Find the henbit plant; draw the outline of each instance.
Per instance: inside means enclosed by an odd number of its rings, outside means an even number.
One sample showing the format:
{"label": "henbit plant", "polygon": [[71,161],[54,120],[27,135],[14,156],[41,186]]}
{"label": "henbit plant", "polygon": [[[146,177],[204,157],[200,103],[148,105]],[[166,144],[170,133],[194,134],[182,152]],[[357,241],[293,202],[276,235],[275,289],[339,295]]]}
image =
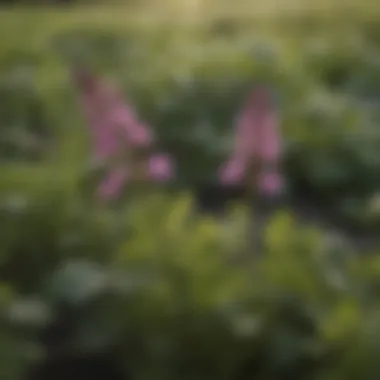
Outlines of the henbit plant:
{"label": "henbit plant", "polygon": [[221,183],[225,186],[241,186],[247,198],[247,203],[253,206],[253,218],[247,228],[247,235],[248,251],[252,251],[252,244],[257,252],[262,251],[262,236],[265,226],[268,221],[268,209],[263,213],[258,209],[265,199],[272,201],[278,198],[284,187],[284,176],[281,170],[281,164],[283,153],[283,143],[279,128],[279,119],[273,104],[269,90],[265,87],[260,87],[253,90],[250,94],[238,116],[236,127],[235,146],[232,154],[228,161],[221,167],[219,175]]}
{"label": "henbit plant", "polygon": [[93,136],[93,152],[96,163],[106,170],[106,176],[99,186],[97,193],[100,199],[114,199],[119,197],[125,184],[129,182],[135,183],[150,182],[166,183],[174,177],[174,163],[168,154],[154,152],[156,137],[149,127],[140,121],[133,108],[126,103],[118,87],[109,83],[102,79],[97,77],[84,68],[74,68],[73,73],[73,79],[80,93],[83,110],[86,116],[89,127]]}
{"label": "henbit plant", "polygon": [[228,161],[220,170],[220,180],[223,185],[241,185],[248,188],[250,192],[257,193],[269,197],[280,194],[284,185],[284,178],[281,172],[282,148],[282,139],[280,134],[278,116],[273,106],[268,89],[263,87],[253,90],[238,116],[236,127],[236,134],[234,151]]}

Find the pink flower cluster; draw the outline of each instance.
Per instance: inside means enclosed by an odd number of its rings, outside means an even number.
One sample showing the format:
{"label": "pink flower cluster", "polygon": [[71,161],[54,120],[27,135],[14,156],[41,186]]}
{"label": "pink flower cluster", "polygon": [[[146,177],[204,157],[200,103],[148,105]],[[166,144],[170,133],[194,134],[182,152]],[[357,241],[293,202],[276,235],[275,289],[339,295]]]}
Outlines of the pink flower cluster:
{"label": "pink flower cluster", "polygon": [[[117,87],[91,74],[85,69],[75,69],[73,73],[73,78],[81,97],[82,107],[92,133],[95,159],[101,162],[117,158],[124,157],[123,162],[110,167],[98,189],[98,195],[104,199],[110,199],[118,197],[126,183],[141,180],[149,180],[155,182],[166,182],[172,179],[174,175],[174,163],[169,155],[153,152],[153,147],[157,139],[148,126],[141,122],[133,108],[124,101],[123,96]],[[234,151],[225,164],[220,169],[219,176],[221,183],[226,186],[239,185],[258,188],[259,193],[270,196],[279,194],[283,187],[283,176],[280,170],[282,154],[282,139],[280,134],[278,117],[275,108],[272,103],[269,92],[264,88],[258,88],[251,93],[237,118]],[[146,159],[135,159],[135,152],[141,150],[148,153],[142,156]]]}
{"label": "pink flower cluster", "polygon": [[139,179],[150,180],[156,182],[166,182],[173,178],[174,172],[174,164],[170,156],[162,153],[152,153],[152,149],[156,139],[149,127],[141,122],[132,107],[125,102],[121,93],[117,87],[91,74],[85,69],[77,69],[73,71],[73,78],[80,95],[83,110],[93,137],[94,154],[97,161],[104,162],[120,156],[133,157],[135,151],[142,150],[149,152],[144,162],[138,162],[130,159],[109,169],[105,179],[101,183],[98,189],[98,195],[103,199],[118,198],[126,183]]}
{"label": "pink flower cluster", "polygon": [[221,168],[219,174],[221,183],[227,186],[236,185],[256,186],[261,194],[271,196],[280,193],[283,188],[283,176],[280,170],[280,166],[282,154],[282,140],[279,129],[279,124],[276,111],[271,101],[269,92],[264,88],[260,88],[253,91],[248,98],[238,117],[236,125],[236,131],[235,144],[233,153],[226,163]]}

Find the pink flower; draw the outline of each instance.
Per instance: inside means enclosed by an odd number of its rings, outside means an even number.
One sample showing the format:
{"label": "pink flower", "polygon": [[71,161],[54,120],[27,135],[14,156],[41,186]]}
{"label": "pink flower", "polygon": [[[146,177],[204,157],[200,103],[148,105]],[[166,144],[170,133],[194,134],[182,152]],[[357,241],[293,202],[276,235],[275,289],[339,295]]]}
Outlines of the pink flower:
{"label": "pink flower", "polygon": [[91,82],[88,78],[83,79],[81,75],[78,74],[79,78],[77,83],[80,93],[82,108],[92,135],[93,143],[93,152],[96,159],[103,159],[112,156],[118,150],[119,144],[112,127],[110,124],[106,104],[106,92],[105,85],[97,78],[91,78]]}
{"label": "pink flower", "polygon": [[129,134],[131,144],[135,146],[144,147],[148,147],[152,144],[153,140],[153,136],[148,129],[142,126],[142,125],[138,125],[131,131],[130,132],[130,136]]}
{"label": "pink flower", "polygon": [[219,174],[222,184],[227,185],[236,185],[241,184],[242,180],[243,182],[245,172],[245,168],[244,163],[236,158],[234,158],[229,161],[223,166],[222,167]]}
{"label": "pink flower", "polygon": [[[278,118],[267,91],[268,90],[260,88],[252,92],[249,96],[237,119],[236,127],[235,147],[231,158],[229,159],[220,172],[220,179],[223,184],[229,184],[241,182],[241,178],[251,182],[251,179],[245,177],[252,164],[259,168],[258,178],[253,179],[262,193],[267,194],[277,193],[282,187],[283,180],[282,175],[279,171],[280,162],[282,157],[282,140],[278,126]],[[263,168],[270,168],[269,171]]]}
{"label": "pink flower", "polygon": [[93,137],[93,151],[96,161],[105,163],[108,159],[122,156],[123,150],[127,152],[129,161],[125,163],[126,168],[111,168],[106,177],[99,186],[97,193],[101,199],[112,199],[118,197],[127,181],[145,181],[148,174],[150,180],[161,182],[169,181],[174,176],[174,165],[169,156],[162,154],[154,154],[147,162],[143,159],[134,158],[139,156],[134,154],[136,149],[151,149],[155,139],[153,132],[144,124],[140,121],[134,109],[123,99],[123,95],[116,86],[93,75],[85,69],[81,68],[73,71],[73,78],[81,97],[83,111],[87,119],[88,125]]}
{"label": "pink flower", "polygon": [[235,148],[234,156],[238,156],[247,161],[257,149],[256,145],[257,143],[257,126],[254,122],[253,124],[252,115],[247,111],[251,111],[248,109],[243,109],[242,114],[238,117],[236,125]]}
{"label": "pink flower", "polygon": [[96,160],[102,161],[102,160],[112,156],[118,151],[119,147],[119,143],[113,135],[108,133],[105,129],[100,128],[94,129],[93,134],[93,141],[94,151],[93,153]]}
{"label": "pink flower", "polygon": [[130,146],[135,147],[147,147],[151,146],[154,141],[153,135],[149,128],[141,123],[137,118],[133,110],[128,106],[124,104],[117,106],[113,111],[112,116],[112,120],[120,134]]}
{"label": "pink flower", "polygon": [[152,156],[149,160],[148,165],[148,171],[150,178],[154,181],[160,182],[164,182],[168,181],[173,177],[174,173],[174,167],[173,163],[171,159],[168,155],[163,154],[159,153],[161,154],[156,154]]}
{"label": "pink flower", "polygon": [[261,160],[266,163],[277,163],[280,161],[282,154],[282,143],[280,134],[278,130],[278,123],[277,116],[272,113],[267,115],[265,119],[262,122],[260,132],[260,137],[259,141],[262,143],[258,147],[258,155]]}
{"label": "pink flower", "polygon": [[108,173],[107,177],[103,180],[98,188],[97,194],[99,198],[104,200],[108,200],[117,198],[120,194],[124,185],[127,181],[129,176],[129,171],[124,168],[117,168]]}
{"label": "pink flower", "polygon": [[130,148],[150,147],[154,141],[153,135],[147,126],[141,123],[132,107],[125,102],[121,93],[117,87],[101,79],[91,75],[81,68],[81,71],[74,73],[73,77],[80,92],[82,103],[82,107],[94,139],[94,154],[98,157],[107,157],[118,154],[121,149]]}
{"label": "pink flower", "polygon": [[280,194],[284,186],[283,176],[280,173],[276,172],[271,173],[263,172],[259,174],[258,179],[258,183],[259,191],[260,193],[270,197],[273,196]]}
{"label": "pink flower", "polygon": [[[88,70],[81,68],[73,71],[73,78],[80,95],[83,109],[93,140],[93,153],[95,160],[101,163],[113,158],[122,156],[123,150],[130,154],[125,156],[134,157],[135,149],[151,149],[155,139],[154,135],[150,128],[140,121],[134,109],[123,99],[123,95],[116,86],[92,74]],[[100,185],[98,189],[98,196],[104,199],[114,198],[118,196],[127,180],[145,181],[147,173],[152,181],[168,181],[174,175],[173,163],[168,155],[156,154],[151,157],[147,163],[140,159],[125,163],[131,171],[127,169],[112,169],[108,173],[106,178]]]}

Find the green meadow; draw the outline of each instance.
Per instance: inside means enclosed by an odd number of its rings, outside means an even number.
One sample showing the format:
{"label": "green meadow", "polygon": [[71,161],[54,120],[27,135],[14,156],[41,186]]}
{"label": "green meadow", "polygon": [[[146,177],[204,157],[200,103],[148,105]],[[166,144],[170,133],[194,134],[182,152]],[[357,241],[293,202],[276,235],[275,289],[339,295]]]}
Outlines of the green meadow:
{"label": "green meadow", "polygon": [[[380,33],[378,25],[380,6],[371,0],[298,1],[132,0],[128,1],[3,7],[0,11],[0,374],[2,380],[86,379],[181,380],[370,380],[380,378],[377,354],[380,343],[378,321],[380,309],[377,244],[372,244],[365,252],[350,242],[358,236],[375,239],[380,226]],[[129,192],[115,208],[94,200],[94,184],[87,167],[91,149],[88,132],[69,73],[71,65],[83,63],[101,76],[110,76],[131,100],[141,116],[158,134],[160,147],[175,157],[179,173],[171,186]],[[194,189],[217,182],[216,171],[232,149],[234,119],[248,92],[258,83],[270,86],[276,95],[276,106],[281,119],[285,148],[283,169],[286,180],[285,204],[294,206],[276,208],[262,231],[262,253],[247,244],[247,205],[238,201],[227,210],[227,224],[212,216],[194,213]],[[307,223],[297,223],[298,202],[308,205]],[[347,239],[333,235],[336,224]]]}

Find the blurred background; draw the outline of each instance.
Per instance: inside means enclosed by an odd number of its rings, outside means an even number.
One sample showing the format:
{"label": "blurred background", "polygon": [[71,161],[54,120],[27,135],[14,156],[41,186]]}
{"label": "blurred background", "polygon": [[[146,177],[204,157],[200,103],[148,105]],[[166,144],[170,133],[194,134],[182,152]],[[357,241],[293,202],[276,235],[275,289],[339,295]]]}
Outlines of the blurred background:
{"label": "blurred background", "polygon": [[[273,380],[375,380],[380,378],[380,366],[377,356],[380,345],[380,266],[378,236],[380,223],[380,4],[373,0],[157,0],[93,1],[87,0],[1,0],[0,7],[0,380],[90,379],[141,380]],[[175,157],[178,173],[171,186],[129,192],[114,208],[93,199],[94,181],[87,166],[91,152],[88,131],[68,69],[74,64],[84,65],[103,77],[112,78],[159,137],[160,148]],[[247,224],[251,229],[250,210],[239,197],[230,196],[215,184],[218,167],[229,154],[233,143],[233,121],[247,94],[257,82],[273,88],[285,143],[283,164],[287,191],[283,202],[272,208],[259,237],[263,249],[259,256],[247,242]],[[200,193],[203,204],[222,209],[230,199],[234,201],[222,218],[193,210]]]}

